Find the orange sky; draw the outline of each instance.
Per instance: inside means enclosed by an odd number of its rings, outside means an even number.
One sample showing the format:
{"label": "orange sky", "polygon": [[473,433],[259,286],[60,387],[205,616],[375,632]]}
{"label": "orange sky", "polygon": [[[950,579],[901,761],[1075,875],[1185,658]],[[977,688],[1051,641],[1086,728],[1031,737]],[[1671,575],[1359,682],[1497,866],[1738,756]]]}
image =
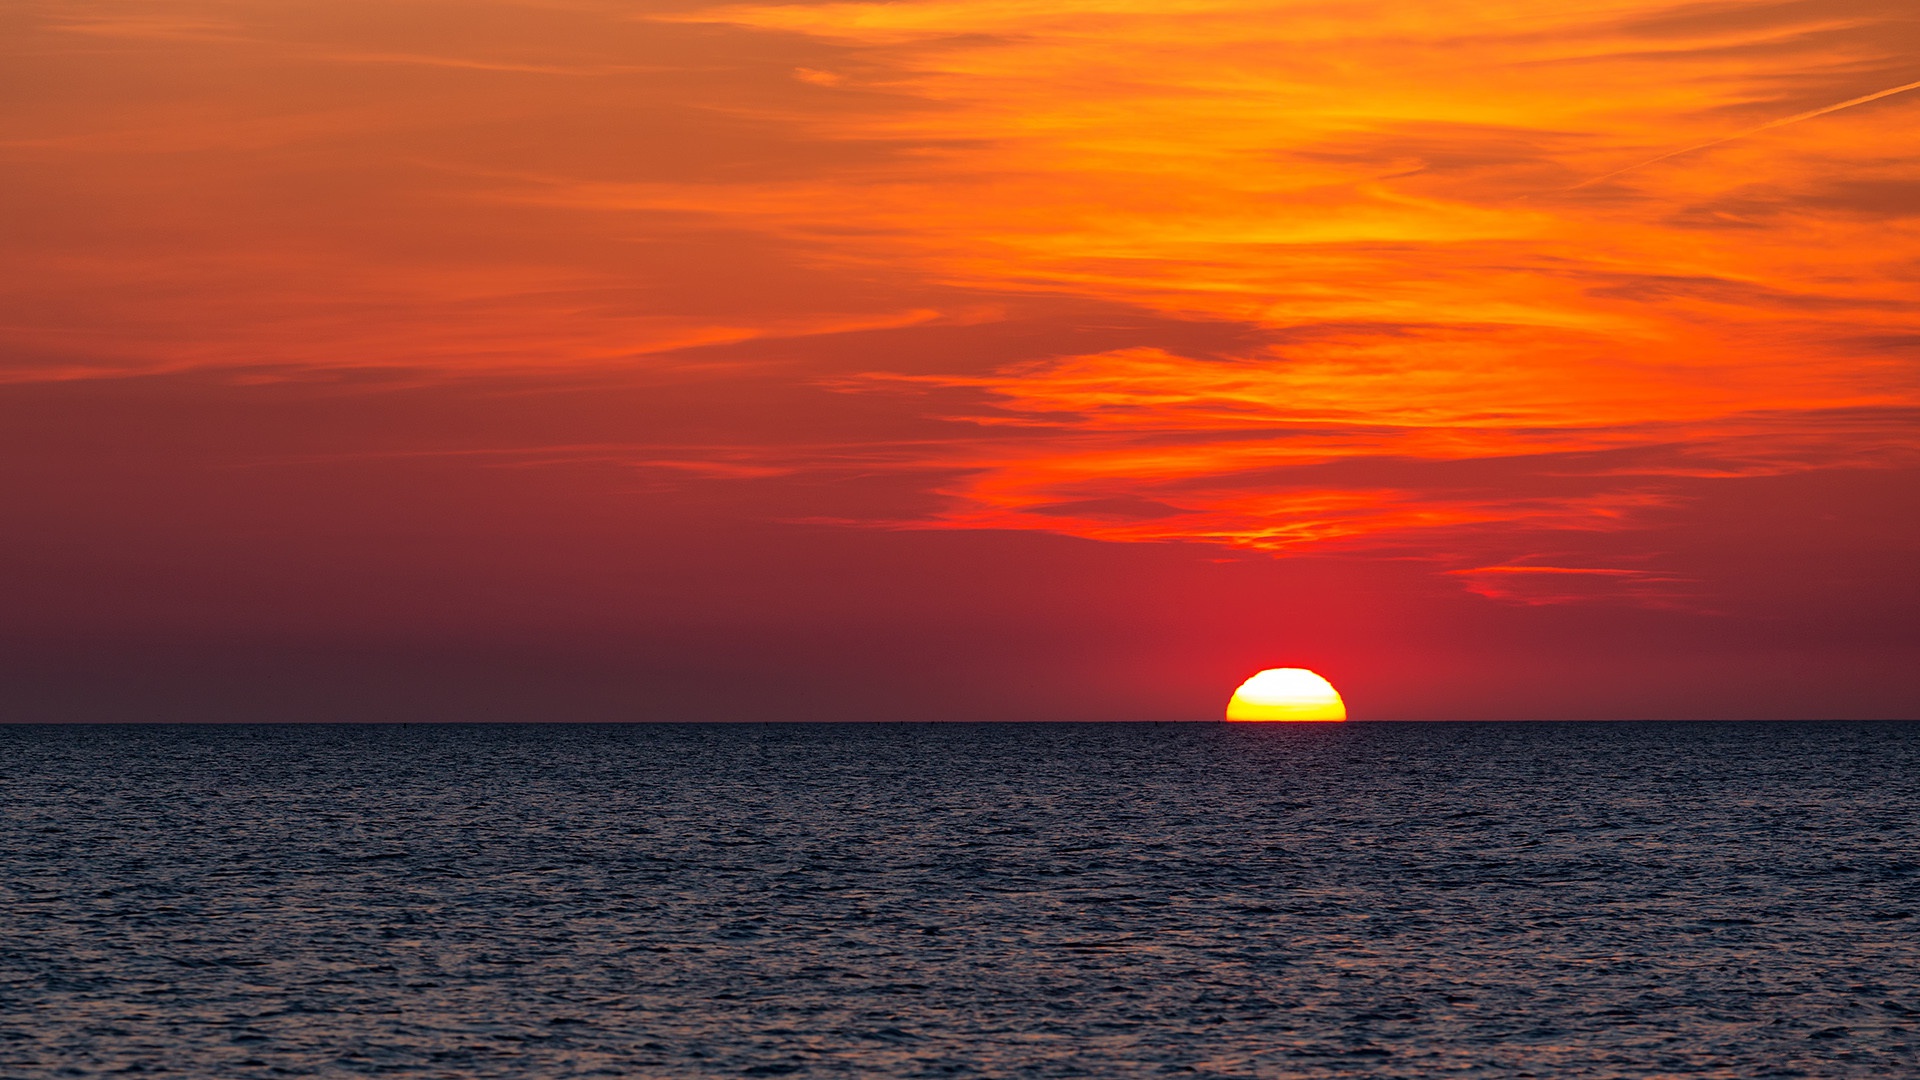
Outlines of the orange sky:
{"label": "orange sky", "polygon": [[[1279,2],[491,3],[132,0],[14,5],[0,16],[0,167],[9,258],[0,264],[0,379],[32,416],[71,400],[54,441],[16,443],[21,536],[58,534],[76,576],[117,536],[167,531],[175,567],[221,564],[184,508],[84,509],[82,471],[110,458],[164,490],[225,469],[289,492],[329,469],[514,471],[573,493],[560,519],[631,503],[803,532],[821,550],[936,530],[1178,548],[1182,563],[1330,559],[1422,580],[1441,604],[1662,611],[1709,638],[1711,619],[1794,623],[1772,650],[1816,639],[1831,619],[1755,584],[1860,562],[1859,536],[1902,535],[1920,462],[1920,14],[1901,2]],[[1753,523],[1734,503],[1829,529],[1725,577]],[[14,632],[124,624],[110,599],[82,618],[52,590]],[[1913,564],[1874,539],[1879,581],[1846,586],[1908,597]],[[480,500],[432,529],[504,537],[518,529]],[[1898,602],[1861,624],[1873,651],[1910,647]],[[309,425],[265,423],[251,393],[329,413]],[[526,579],[546,540],[521,536],[514,557],[472,574]],[[990,587],[1022,557],[979,546],[965,564]],[[369,512],[352,487],[309,497],[337,523]],[[196,432],[146,447],[136,433],[191,416]],[[238,625],[259,598],[239,589],[216,622]],[[357,573],[401,557],[368,541]],[[1897,678],[1876,699],[1920,702]],[[690,599],[728,594],[728,570]],[[1364,647],[1338,650],[1362,674]]]}

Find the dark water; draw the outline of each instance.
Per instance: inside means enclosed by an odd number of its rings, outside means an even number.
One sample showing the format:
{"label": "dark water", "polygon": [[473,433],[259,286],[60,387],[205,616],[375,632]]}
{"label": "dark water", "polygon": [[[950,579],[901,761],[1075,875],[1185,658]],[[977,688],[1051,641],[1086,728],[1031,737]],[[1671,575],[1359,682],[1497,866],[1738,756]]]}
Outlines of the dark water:
{"label": "dark water", "polygon": [[227,1078],[379,1074],[434,1077],[1039,1076],[1719,1077],[1920,1076],[1920,724],[1641,724],[0,728],[0,1077],[123,1074]]}

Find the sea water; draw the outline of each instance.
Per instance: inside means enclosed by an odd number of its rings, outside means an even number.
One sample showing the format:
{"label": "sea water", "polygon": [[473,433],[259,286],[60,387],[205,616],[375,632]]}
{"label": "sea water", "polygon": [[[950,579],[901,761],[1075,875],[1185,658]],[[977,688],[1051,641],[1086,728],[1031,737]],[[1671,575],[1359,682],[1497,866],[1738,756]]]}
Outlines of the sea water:
{"label": "sea water", "polygon": [[1920,1074],[1920,725],[1895,723],[1351,724],[1343,725],[841,725],[0,727],[0,1076],[861,1077],[1868,1077]]}

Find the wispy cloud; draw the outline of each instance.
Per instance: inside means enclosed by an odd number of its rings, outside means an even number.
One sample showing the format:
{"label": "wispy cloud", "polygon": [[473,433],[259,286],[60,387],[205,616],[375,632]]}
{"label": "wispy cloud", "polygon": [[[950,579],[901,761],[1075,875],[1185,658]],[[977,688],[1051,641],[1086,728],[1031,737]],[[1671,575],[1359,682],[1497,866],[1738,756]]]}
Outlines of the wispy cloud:
{"label": "wispy cloud", "polygon": [[1632,165],[1572,185],[1574,189],[1586,187],[1662,162],[1786,126],[1897,95],[1920,89],[1920,81],[1916,81],[1852,98],[1838,103],[1795,114],[1752,127],[1715,139],[1674,150]]}
{"label": "wispy cloud", "polygon": [[[1701,4],[1637,0],[1592,7],[1504,1],[968,0],[697,6],[651,15],[588,5],[501,4],[429,36],[397,6],[163,3],[31,26],[15,53],[43,99],[12,104],[1,156],[17,221],[0,324],[16,381],[166,373],[403,369],[419,379],[707,380],[697,421],[724,428],[749,401],[778,398],[784,411],[759,439],[717,438],[649,460],[691,484],[835,470],[856,443],[931,498],[836,517],[890,527],[1019,529],[1122,542],[1190,541],[1277,552],[1336,546],[1429,555],[1485,595],[1517,598],[1522,580],[1648,596],[1678,583],[1571,551],[1551,569],[1521,560],[1543,532],[1618,538],[1685,503],[1687,484],[1911,460],[1920,273],[1914,19],[1904,2]],[[1053,311],[1037,331],[1005,313]],[[1179,325],[1204,344],[1154,337]]]}

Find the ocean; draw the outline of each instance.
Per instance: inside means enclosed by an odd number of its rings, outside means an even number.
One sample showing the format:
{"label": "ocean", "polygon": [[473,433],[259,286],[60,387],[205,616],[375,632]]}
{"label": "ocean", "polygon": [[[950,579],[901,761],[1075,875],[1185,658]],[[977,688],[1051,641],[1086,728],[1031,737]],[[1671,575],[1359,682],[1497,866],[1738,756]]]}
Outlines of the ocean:
{"label": "ocean", "polygon": [[1920,723],[1568,723],[255,726],[0,726],[0,1076],[815,1077],[1883,1077],[1920,1075]]}

